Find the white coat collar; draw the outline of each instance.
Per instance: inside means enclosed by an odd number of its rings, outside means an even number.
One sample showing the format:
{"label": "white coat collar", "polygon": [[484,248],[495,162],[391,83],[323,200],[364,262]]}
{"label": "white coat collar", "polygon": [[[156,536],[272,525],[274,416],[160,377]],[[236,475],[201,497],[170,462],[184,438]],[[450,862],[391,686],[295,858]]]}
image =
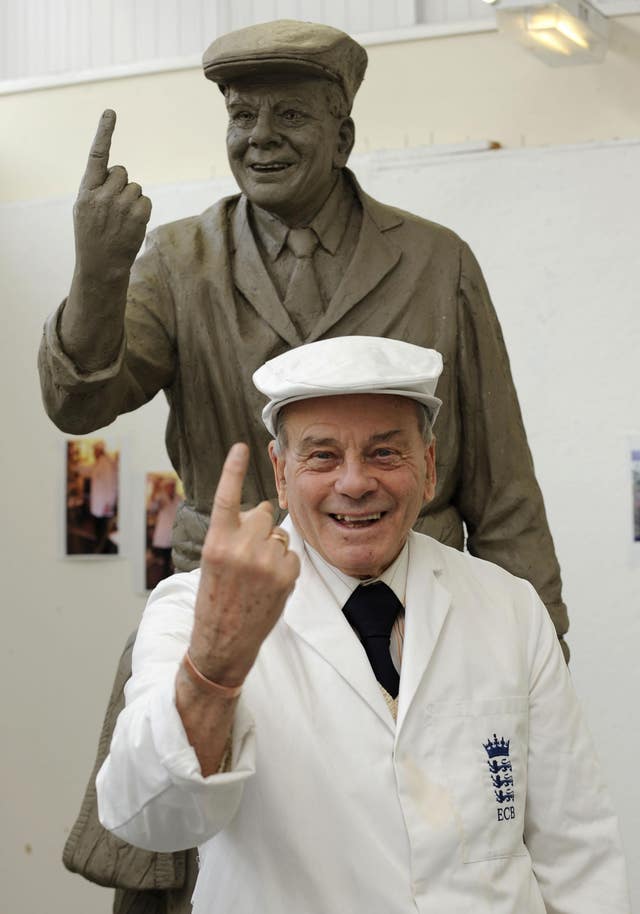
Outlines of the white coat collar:
{"label": "white coat collar", "polygon": [[[281,524],[290,533],[290,548],[300,556],[301,570],[294,590],[286,604],[283,620],[290,628],[333,667],[390,730],[394,731],[394,723],[360,642],[305,552],[304,544],[289,517]],[[451,602],[451,595],[438,581],[441,565],[436,545],[430,538],[411,532],[409,539],[409,565],[407,578],[405,631],[396,730],[397,737],[409,712],[434,650]]]}
{"label": "white coat collar", "polygon": [[409,558],[407,579],[404,636],[398,707],[397,732],[398,736],[410,711],[433,654],[450,608],[452,597],[441,581],[442,563],[438,542],[429,537],[412,531],[409,535]]}

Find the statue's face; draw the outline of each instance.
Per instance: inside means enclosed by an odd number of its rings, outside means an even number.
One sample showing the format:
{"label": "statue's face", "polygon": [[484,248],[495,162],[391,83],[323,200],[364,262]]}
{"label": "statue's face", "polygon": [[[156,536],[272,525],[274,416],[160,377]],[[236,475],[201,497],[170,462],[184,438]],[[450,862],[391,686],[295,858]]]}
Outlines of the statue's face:
{"label": "statue's face", "polygon": [[354,133],[351,118],[335,118],[329,110],[325,80],[287,78],[260,83],[242,81],[230,85],[226,98],[229,120],[227,135],[227,149],[231,169],[241,189],[251,201],[276,215],[289,225],[304,225],[312,219],[329,195],[339,170],[345,165],[353,144]]}

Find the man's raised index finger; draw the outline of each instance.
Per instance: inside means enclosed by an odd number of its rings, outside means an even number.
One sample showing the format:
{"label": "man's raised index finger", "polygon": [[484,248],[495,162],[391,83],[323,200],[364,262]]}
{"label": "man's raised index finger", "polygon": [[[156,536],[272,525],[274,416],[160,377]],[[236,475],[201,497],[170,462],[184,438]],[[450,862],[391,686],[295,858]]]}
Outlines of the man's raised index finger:
{"label": "man's raised index finger", "polygon": [[239,519],[243,485],[249,463],[249,450],[246,444],[236,443],[231,448],[224,463],[214,498],[211,522],[212,527],[238,525]]}
{"label": "man's raised index finger", "polygon": [[107,109],[102,113],[94,139],[91,146],[85,172],[82,181],[82,187],[91,189],[99,186],[104,183],[108,172],[108,162],[111,143],[116,121],[116,115],[113,110]]}

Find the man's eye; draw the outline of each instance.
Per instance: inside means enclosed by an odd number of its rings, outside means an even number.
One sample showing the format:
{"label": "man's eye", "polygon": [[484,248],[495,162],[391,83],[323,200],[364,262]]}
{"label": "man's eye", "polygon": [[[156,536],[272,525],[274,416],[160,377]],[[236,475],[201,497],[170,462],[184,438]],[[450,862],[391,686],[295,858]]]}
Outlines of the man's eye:
{"label": "man's eye", "polygon": [[254,112],[249,111],[238,111],[233,114],[232,118],[234,123],[244,126],[252,122],[255,118]]}
{"label": "man's eye", "polygon": [[335,452],[327,451],[314,451],[307,458],[307,465],[312,469],[325,469],[334,467],[337,463],[339,459],[337,454]]}
{"label": "man's eye", "polygon": [[385,465],[393,465],[398,464],[401,460],[401,456],[396,450],[381,447],[376,449],[370,454],[369,459]]}
{"label": "man's eye", "polygon": [[295,109],[288,109],[282,112],[281,112],[280,116],[285,122],[290,123],[298,123],[302,121],[304,117],[303,113]]}

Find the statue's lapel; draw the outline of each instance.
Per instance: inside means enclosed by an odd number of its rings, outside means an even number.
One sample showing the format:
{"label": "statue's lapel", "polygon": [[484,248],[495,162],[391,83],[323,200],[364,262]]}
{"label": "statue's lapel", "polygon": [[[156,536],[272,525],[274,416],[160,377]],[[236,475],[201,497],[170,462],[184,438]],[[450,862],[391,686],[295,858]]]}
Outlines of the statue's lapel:
{"label": "statue's lapel", "polygon": [[246,198],[241,197],[232,217],[232,236],[234,244],[233,263],[233,273],[235,286],[251,304],[262,318],[292,347],[300,345],[304,342],[284,307],[265,267],[249,224]]}
{"label": "statue's lapel", "polygon": [[401,223],[403,218],[394,216],[390,217],[388,212],[358,189],[363,207],[361,229],[354,254],[324,316],[319,321],[308,341],[317,339],[324,335],[348,313],[353,307],[370,293],[398,263],[401,257],[401,249],[385,234],[385,230]]}

